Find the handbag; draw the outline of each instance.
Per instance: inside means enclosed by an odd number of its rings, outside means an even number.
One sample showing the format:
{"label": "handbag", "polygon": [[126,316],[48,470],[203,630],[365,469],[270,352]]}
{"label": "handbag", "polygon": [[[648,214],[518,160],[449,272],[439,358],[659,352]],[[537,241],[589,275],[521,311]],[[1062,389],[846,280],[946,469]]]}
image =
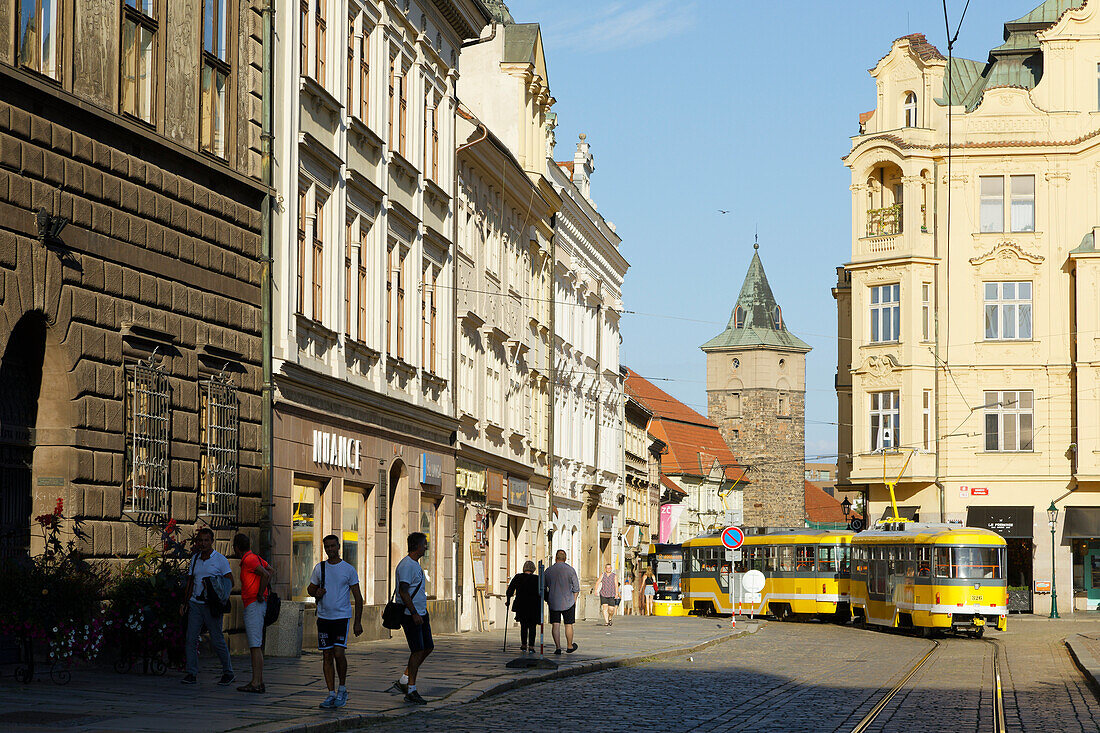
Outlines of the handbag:
{"label": "handbag", "polygon": [[264,627],[274,624],[278,620],[281,610],[281,598],[275,591],[269,590],[264,618]]}
{"label": "handbag", "polygon": [[[399,603],[396,599],[399,592],[400,583],[397,589],[388,601],[382,612],[382,626],[387,629],[394,630],[401,628],[406,608],[403,602]],[[423,582],[422,580],[409,595],[412,597],[418,592]]]}

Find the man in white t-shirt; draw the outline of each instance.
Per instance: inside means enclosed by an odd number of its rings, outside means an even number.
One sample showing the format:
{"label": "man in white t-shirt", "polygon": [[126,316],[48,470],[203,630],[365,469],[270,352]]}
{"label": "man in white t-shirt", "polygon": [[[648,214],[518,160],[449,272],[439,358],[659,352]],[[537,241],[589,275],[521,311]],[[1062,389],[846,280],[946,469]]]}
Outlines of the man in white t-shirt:
{"label": "man in white t-shirt", "polygon": [[404,673],[394,686],[405,694],[404,701],[415,704],[427,704],[416,688],[417,674],[420,666],[434,648],[427,607],[426,576],[418,560],[428,552],[428,541],[425,533],[415,532],[408,536],[408,555],[400,561],[395,572],[400,600],[405,606],[402,625],[410,651],[408,663]]}
{"label": "man in white t-shirt", "polygon": [[186,674],[181,681],[185,684],[197,683],[198,663],[197,643],[204,626],[209,632],[212,646],[222,665],[222,674],[218,684],[223,685],[231,684],[235,678],[228,649],[222,629],[222,613],[213,614],[207,606],[204,591],[204,578],[227,577],[232,584],[232,573],[227,557],[213,549],[214,533],[209,527],[200,527],[196,533],[195,540],[196,555],[192,558],[185,596],[189,601],[181,606],[180,614],[187,617],[187,627],[185,639]]}
{"label": "man in white t-shirt", "polygon": [[[343,707],[347,703],[348,693],[346,688],[347,662],[345,652],[352,612],[351,597],[355,600],[354,634],[359,637],[363,630],[361,620],[364,600],[359,587],[359,580],[355,567],[340,558],[340,541],[336,535],[327,535],[322,542],[328,559],[316,565],[312,572],[307,591],[316,601],[318,644],[323,654],[323,671],[329,694],[319,706],[323,708]],[[339,688],[335,686],[335,674],[339,674]]]}

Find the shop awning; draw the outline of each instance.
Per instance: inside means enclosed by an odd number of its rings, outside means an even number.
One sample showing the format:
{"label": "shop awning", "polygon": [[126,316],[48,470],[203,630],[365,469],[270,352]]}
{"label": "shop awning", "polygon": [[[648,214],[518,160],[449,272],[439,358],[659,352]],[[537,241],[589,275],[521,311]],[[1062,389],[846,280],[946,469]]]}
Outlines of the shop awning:
{"label": "shop awning", "polygon": [[1063,531],[1063,538],[1100,538],[1100,507],[1066,507]]}
{"label": "shop awning", "polygon": [[966,525],[970,527],[976,527],[990,530],[1007,539],[1012,538],[1031,538],[1033,534],[1033,507],[1029,506],[988,507],[984,506],[974,506],[968,508]]}
{"label": "shop awning", "polygon": [[[898,516],[904,520],[915,521],[919,520],[919,506],[898,506]],[[887,505],[879,521],[893,518],[893,509]]]}

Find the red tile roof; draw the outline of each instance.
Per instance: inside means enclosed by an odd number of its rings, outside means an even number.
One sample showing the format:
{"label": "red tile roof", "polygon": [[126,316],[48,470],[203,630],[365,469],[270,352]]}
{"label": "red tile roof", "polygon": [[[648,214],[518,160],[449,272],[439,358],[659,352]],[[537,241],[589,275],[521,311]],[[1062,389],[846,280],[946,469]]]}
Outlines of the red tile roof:
{"label": "red tile roof", "polygon": [[859,124],[862,125],[866,123],[874,114],[875,110],[870,111],[859,114]]}
{"label": "red tile roof", "polygon": [[[851,517],[845,519],[841,503],[818,486],[810,481],[805,481],[805,503],[807,519],[811,522],[830,523],[840,523],[848,521]],[[853,517],[859,515],[852,513]]]}
{"label": "red tile roof", "polygon": [[572,178],[574,171],[574,161],[566,161],[562,162],[560,161],[555,164],[569,172],[570,180]]}
{"label": "red tile roof", "polygon": [[902,37],[896,40],[909,40],[910,48],[920,58],[925,61],[936,59],[946,60],[946,57],[932,44],[928,42],[924,34],[920,33],[914,33]]}
{"label": "red tile roof", "polygon": [[671,491],[687,496],[687,492],[677,485],[668,477],[664,475],[660,475],[660,483]]}
{"label": "red tile roof", "polygon": [[744,480],[745,470],[733,455],[715,424],[626,367],[626,392],[653,413],[648,430],[650,434],[666,443],[668,452],[661,459],[661,473],[672,475],[709,476],[717,461],[727,480]]}

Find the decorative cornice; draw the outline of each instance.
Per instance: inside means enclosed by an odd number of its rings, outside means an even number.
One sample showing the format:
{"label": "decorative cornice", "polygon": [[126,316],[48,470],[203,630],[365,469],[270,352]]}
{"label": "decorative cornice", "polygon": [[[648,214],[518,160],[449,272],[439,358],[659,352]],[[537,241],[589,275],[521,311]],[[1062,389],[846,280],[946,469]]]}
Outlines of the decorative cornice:
{"label": "decorative cornice", "polygon": [[970,264],[977,266],[995,259],[1005,259],[1013,255],[1020,260],[1036,265],[1041,264],[1046,258],[1041,255],[1027,252],[1014,242],[1010,241],[1004,241],[997,244],[987,252],[969,259]]}

